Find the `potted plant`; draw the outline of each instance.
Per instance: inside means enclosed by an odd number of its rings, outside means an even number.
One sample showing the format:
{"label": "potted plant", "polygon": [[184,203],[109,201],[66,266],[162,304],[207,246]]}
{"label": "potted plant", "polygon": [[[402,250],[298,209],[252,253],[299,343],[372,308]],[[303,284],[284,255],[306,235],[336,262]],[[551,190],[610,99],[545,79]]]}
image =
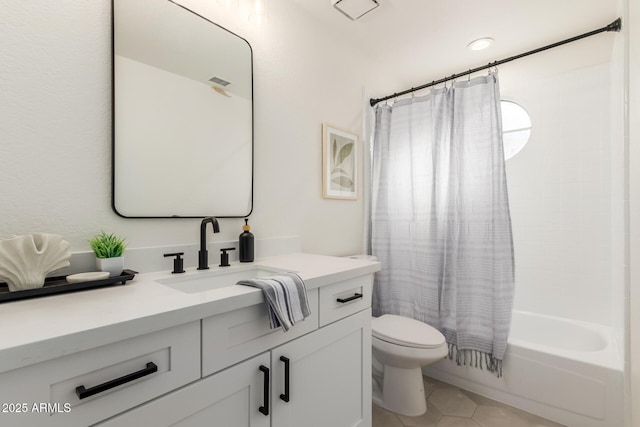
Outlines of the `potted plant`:
{"label": "potted plant", "polygon": [[121,275],[124,268],[124,258],[123,254],[126,247],[124,243],[125,238],[121,238],[111,234],[101,231],[101,233],[89,240],[90,245],[96,256],[96,266],[101,271],[109,272],[111,277]]}

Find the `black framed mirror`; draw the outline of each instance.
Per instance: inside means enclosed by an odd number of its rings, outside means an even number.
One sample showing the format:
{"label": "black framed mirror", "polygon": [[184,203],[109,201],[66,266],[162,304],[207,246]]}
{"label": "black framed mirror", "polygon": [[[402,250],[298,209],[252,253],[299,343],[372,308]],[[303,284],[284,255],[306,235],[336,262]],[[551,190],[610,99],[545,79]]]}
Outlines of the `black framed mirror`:
{"label": "black framed mirror", "polygon": [[113,180],[112,207],[118,215],[130,218],[200,217],[213,215],[219,217],[245,217],[251,213],[253,206],[253,67],[252,48],[246,40],[172,0],[112,0],[113,72]]}

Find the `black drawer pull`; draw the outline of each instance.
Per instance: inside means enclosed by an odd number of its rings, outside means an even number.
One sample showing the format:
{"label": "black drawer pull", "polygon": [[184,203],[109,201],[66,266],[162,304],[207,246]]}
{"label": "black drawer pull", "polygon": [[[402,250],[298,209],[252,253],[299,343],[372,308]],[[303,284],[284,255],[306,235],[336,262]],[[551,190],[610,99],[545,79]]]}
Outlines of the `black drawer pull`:
{"label": "black drawer pull", "polygon": [[263,399],[264,405],[259,407],[259,412],[266,416],[270,415],[269,414],[269,398],[270,400],[269,393],[270,388],[269,381],[269,368],[263,365],[260,365],[259,369],[263,372],[264,376],[264,380]]}
{"label": "black drawer pull", "polygon": [[97,394],[143,377],[149,375],[158,371],[158,368],[156,364],[152,362],[148,362],[145,368],[141,370],[104,383],[87,389],[82,385],[76,387],[75,392],[80,400]]}
{"label": "black drawer pull", "polygon": [[353,296],[346,298],[339,298],[338,297],[337,302],[342,303],[346,303],[363,297],[363,294],[357,293],[356,292]]}
{"label": "black drawer pull", "polygon": [[289,392],[290,394],[290,377],[289,379],[290,371],[290,362],[288,358],[284,356],[280,356],[280,361],[284,362],[285,366],[284,367],[284,388],[285,390],[283,394],[280,394],[280,399],[286,402],[290,402]]}

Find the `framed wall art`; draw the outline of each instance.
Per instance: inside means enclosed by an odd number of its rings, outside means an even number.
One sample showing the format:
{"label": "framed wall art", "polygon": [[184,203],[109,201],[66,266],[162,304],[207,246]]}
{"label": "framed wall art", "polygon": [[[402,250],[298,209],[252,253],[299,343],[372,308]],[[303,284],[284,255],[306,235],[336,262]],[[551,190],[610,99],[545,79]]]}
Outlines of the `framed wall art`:
{"label": "framed wall art", "polygon": [[323,197],[326,198],[356,200],[358,196],[358,173],[359,169],[358,160],[359,147],[358,146],[358,136],[350,132],[346,131],[323,122]]}

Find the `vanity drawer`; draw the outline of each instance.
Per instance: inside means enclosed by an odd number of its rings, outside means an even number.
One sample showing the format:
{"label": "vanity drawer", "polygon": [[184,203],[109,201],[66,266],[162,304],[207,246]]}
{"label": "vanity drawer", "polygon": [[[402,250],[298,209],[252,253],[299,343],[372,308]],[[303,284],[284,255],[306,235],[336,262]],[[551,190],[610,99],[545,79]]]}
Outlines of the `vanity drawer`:
{"label": "vanity drawer", "polygon": [[234,364],[277,346],[314,330],[318,329],[318,293],[316,288],[307,292],[308,300],[311,312],[310,316],[295,325],[286,332],[280,328],[272,330],[270,326],[266,304],[262,303],[225,313],[209,317],[202,320],[202,376],[205,377]]}
{"label": "vanity drawer", "polygon": [[368,308],[371,307],[372,290],[373,282],[373,275],[365,275],[333,284],[320,288],[319,297],[319,325],[321,327]]}
{"label": "vanity drawer", "polygon": [[200,334],[199,321],[187,324],[84,351],[5,373],[0,376],[0,402],[13,402],[23,404],[24,413],[0,414],[0,424],[23,426],[87,426],[117,414],[200,378]]}

